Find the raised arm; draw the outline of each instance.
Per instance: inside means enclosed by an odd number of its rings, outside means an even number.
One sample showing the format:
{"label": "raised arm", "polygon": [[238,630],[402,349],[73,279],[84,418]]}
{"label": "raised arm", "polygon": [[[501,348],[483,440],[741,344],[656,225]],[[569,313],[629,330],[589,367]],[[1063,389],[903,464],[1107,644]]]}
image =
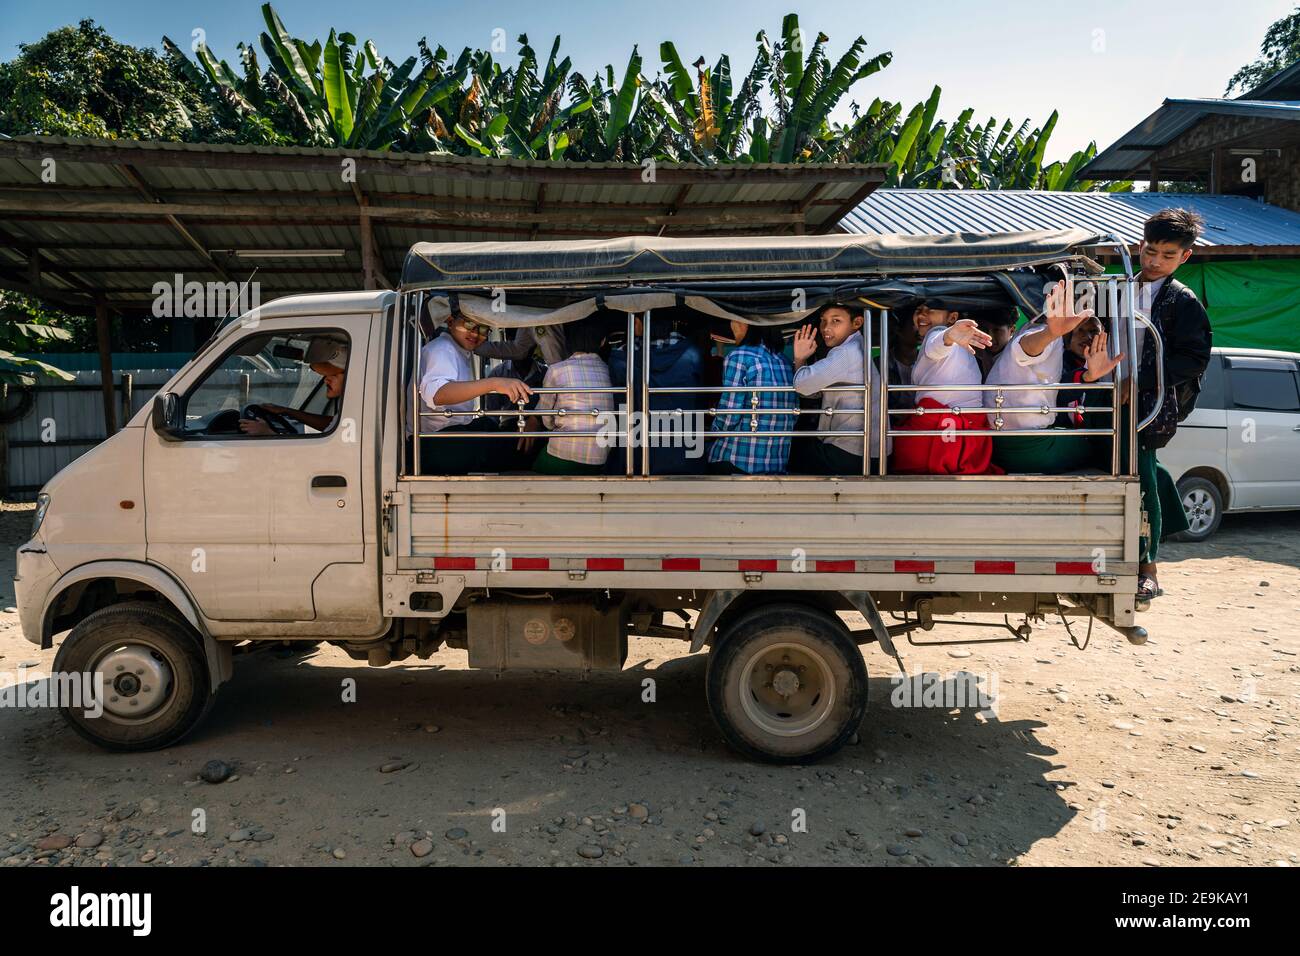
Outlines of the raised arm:
{"label": "raised arm", "polygon": [[1031,359],[1042,355],[1053,341],[1066,335],[1083,322],[1093,317],[1093,310],[1087,309],[1076,313],[1074,308],[1073,281],[1068,279],[1059,281],[1046,297],[1043,324],[1041,328],[1023,335],[1018,339],[1019,345],[1025,356]]}
{"label": "raised arm", "polygon": [[794,387],[799,394],[805,396],[814,395],[833,385],[845,385],[862,384],[863,372],[859,357],[852,350],[840,345],[819,362],[797,368],[794,374],[793,383]]}

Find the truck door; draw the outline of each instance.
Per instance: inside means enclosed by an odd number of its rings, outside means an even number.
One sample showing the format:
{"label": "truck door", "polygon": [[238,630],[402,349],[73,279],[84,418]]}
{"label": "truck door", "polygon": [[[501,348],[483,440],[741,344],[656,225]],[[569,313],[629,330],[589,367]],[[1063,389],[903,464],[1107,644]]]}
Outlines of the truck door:
{"label": "truck door", "polygon": [[1236,506],[1243,508],[1294,507],[1296,478],[1300,471],[1300,391],[1295,360],[1280,357],[1234,356],[1226,357],[1229,404],[1228,448]]}
{"label": "truck door", "polygon": [[[356,601],[378,607],[377,582],[357,566],[366,562],[362,515],[373,489],[363,487],[366,429],[367,357],[372,318],[366,314],[307,320],[279,319],[239,333],[218,359],[176,395],[183,411],[183,428],[168,436],[152,434],[144,446],[147,559],[168,569],[191,591],[207,618],[228,621],[317,621],[312,583],[320,578],[370,592],[356,596],[330,593],[327,617]],[[335,397],[329,383],[341,363],[344,372]]]}

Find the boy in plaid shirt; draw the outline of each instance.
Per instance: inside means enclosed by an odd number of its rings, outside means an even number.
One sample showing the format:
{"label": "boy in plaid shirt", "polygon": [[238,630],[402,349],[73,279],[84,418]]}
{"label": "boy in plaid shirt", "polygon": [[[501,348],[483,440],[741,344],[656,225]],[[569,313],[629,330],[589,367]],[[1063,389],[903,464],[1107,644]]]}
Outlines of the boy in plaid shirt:
{"label": "boy in plaid shirt", "polygon": [[751,419],[757,420],[757,435],[713,438],[708,453],[708,471],[712,474],[781,474],[786,473],[792,438],[764,436],[761,432],[794,430],[795,415],[773,414],[752,416],[747,414],[726,414],[730,410],[771,409],[793,411],[798,409],[798,397],[792,392],[758,392],[755,406],[753,389],[757,387],[792,387],[794,370],[784,354],[784,340],[779,329],[772,327],[758,327],[732,320],[730,324],[730,337],[716,336],[721,341],[733,341],[736,345],[725,358],[723,373],[723,389],[712,429],[720,432],[751,431]]}

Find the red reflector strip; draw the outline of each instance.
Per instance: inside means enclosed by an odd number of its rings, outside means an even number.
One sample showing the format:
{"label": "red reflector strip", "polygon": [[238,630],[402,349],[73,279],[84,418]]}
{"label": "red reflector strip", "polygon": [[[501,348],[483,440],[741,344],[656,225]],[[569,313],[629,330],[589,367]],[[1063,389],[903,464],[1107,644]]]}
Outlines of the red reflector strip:
{"label": "red reflector strip", "polygon": [[511,570],[550,570],[549,558],[515,558],[511,560]]}
{"label": "red reflector strip", "polygon": [[435,570],[475,570],[475,559],[471,557],[436,557],[434,560],[434,566]]}
{"label": "red reflector strip", "polygon": [[586,568],[590,571],[620,571],[624,570],[624,559],[620,558],[588,558],[586,561]]}
{"label": "red reflector strip", "polygon": [[1015,562],[1002,561],[976,561],[974,564],[974,573],[979,574],[1012,574],[1016,573],[1016,566]]}
{"label": "red reflector strip", "polygon": [[1097,573],[1092,562],[1056,562],[1056,574],[1081,574],[1085,575]]}
{"label": "red reflector strip", "polygon": [[696,558],[663,558],[661,564],[662,571],[700,571],[700,559]]}
{"label": "red reflector strip", "polygon": [[760,560],[750,559],[750,560],[738,560],[738,570],[745,571],[776,572],[779,563],[775,560]]}
{"label": "red reflector strip", "polygon": [[855,562],[851,560],[816,560],[815,565],[816,571],[821,572],[853,572],[855,569]]}
{"label": "red reflector strip", "polygon": [[934,561],[902,560],[895,560],[894,565],[894,569],[896,573],[933,573],[935,569]]}

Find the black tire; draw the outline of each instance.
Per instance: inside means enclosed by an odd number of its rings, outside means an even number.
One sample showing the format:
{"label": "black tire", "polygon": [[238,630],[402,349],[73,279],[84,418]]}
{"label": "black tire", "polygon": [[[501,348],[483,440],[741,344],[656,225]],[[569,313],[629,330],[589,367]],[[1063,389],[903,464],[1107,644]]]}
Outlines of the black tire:
{"label": "black tire", "polygon": [[[74,627],[56,655],[53,669],[58,673],[92,673],[105,665],[102,712],[98,717],[87,716],[83,707],[60,706],[65,719],[84,738],[110,751],[129,752],[158,749],[178,742],[199,723],[212,703],[210,679],[200,636],[174,611],[143,602],[125,602],[97,610]],[[129,660],[128,654],[150,663],[137,669],[114,664],[112,659]],[[137,716],[123,710],[134,699],[147,705],[148,710]],[[131,671],[142,675],[138,680],[131,677]],[[117,683],[129,679],[131,684]]]}
{"label": "black tire", "polygon": [[[862,655],[843,622],[831,614],[802,605],[784,604],[758,607],[738,617],[719,638],[710,653],[706,681],[707,705],[728,744],[751,758],[770,763],[810,763],[836,752],[856,733],[864,717],[867,701],[867,672]],[[782,677],[789,694],[782,696],[776,682]]]}
{"label": "black tire", "polygon": [[1182,479],[1178,484],[1178,494],[1190,527],[1176,536],[1178,541],[1199,542],[1207,539],[1218,530],[1223,516],[1223,497],[1217,485],[1206,478],[1193,476]]}

